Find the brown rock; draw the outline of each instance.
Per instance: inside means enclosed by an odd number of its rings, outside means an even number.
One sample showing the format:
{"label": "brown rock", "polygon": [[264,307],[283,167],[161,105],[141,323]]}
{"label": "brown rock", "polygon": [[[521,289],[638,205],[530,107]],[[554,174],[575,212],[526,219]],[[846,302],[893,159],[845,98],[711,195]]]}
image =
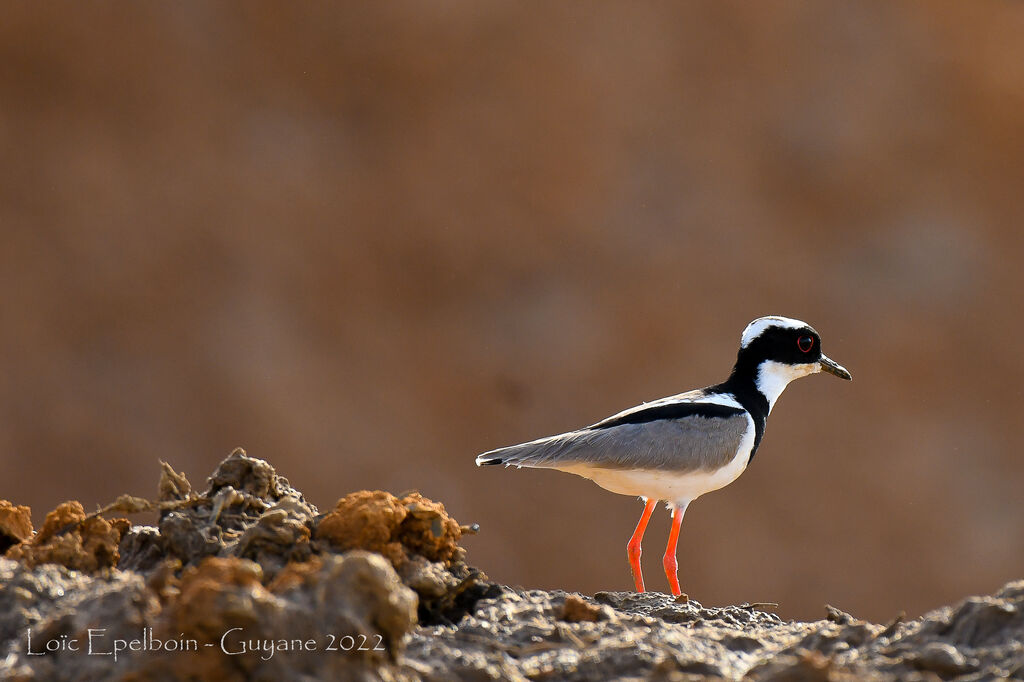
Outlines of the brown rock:
{"label": "brown rock", "polygon": [[258,564],[244,559],[215,557],[208,557],[195,566],[185,569],[180,580],[178,597],[168,605],[165,620],[155,629],[158,637],[194,639],[201,643],[194,655],[163,659],[155,658],[145,661],[138,679],[144,679],[160,670],[173,668],[175,676],[185,678],[229,680],[246,680],[259,664],[259,659],[225,656],[217,646],[207,647],[205,643],[218,643],[224,634],[233,628],[262,633],[267,618],[272,615],[272,598],[261,584],[262,572]]}
{"label": "brown rock", "polygon": [[424,498],[418,493],[411,493],[400,499],[385,491],[359,491],[339,500],[334,510],[321,519],[314,534],[315,538],[326,542],[335,550],[363,549],[383,554],[397,567],[405,561],[403,548],[434,561],[450,562],[461,554],[458,542],[462,535],[459,524],[447,514],[443,504]]}
{"label": "brown rock", "polygon": [[69,525],[75,523],[80,523],[85,519],[86,515],[80,501],[69,501],[59,505],[46,515],[43,526],[34,540],[36,544],[44,542]]}
{"label": "brown rock", "polygon": [[324,561],[318,556],[313,556],[309,561],[288,563],[267,586],[269,591],[273,593],[281,593],[312,582],[314,577],[321,569]]}
{"label": "brown rock", "polygon": [[246,527],[234,548],[233,554],[238,557],[250,559],[260,564],[268,576],[272,577],[289,562],[302,561],[309,559],[312,553],[310,542],[311,533],[308,524],[311,518],[302,512],[294,498],[286,497],[281,502],[259,516],[255,522]]}
{"label": "brown rock", "polygon": [[13,547],[8,551],[7,557],[24,562],[29,568],[46,563],[56,563],[71,569],[89,572],[116,566],[119,559],[118,547],[122,536],[130,527],[130,522],[125,519],[107,520],[99,516],[87,517],[80,503],[76,501],[64,502],[47,515],[42,529],[30,540]]}
{"label": "brown rock", "polygon": [[591,604],[578,595],[574,594],[570,594],[565,598],[560,619],[567,622],[596,622],[602,619],[603,614],[600,606]]}
{"label": "brown rock", "polygon": [[400,527],[398,540],[406,547],[430,560],[448,563],[460,555],[458,543],[462,536],[460,524],[448,515],[443,504],[423,497],[417,491],[404,496],[401,501],[409,512]]}
{"label": "brown rock", "polygon": [[16,506],[6,500],[0,500],[0,556],[13,545],[23,542],[31,537],[33,530],[30,507],[24,506]]}
{"label": "brown rock", "polygon": [[[417,595],[402,583],[390,564],[374,554],[363,551],[353,551],[341,557],[332,556],[325,559],[319,588],[315,591],[316,602],[332,613],[335,628],[350,635],[363,635],[371,639],[379,635],[388,655],[393,659],[401,652],[404,638],[416,624]],[[373,647],[365,655],[375,658],[384,651]]]}
{"label": "brown rock", "polygon": [[408,558],[398,569],[399,575],[404,583],[413,589],[419,596],[421,600],[433,601],[446,597],[455,589],[459,581],[452,572],[439,562],[432,562],[422,556],[415,555]]}
{"label": "brown rock", "polygon": [[209,478],[210,489],[208,493],[210,496],[221,489],[229,486],[261,499],[278,499],[281,495],[278,483],[280,479],[271,465],[266,461],[248,456],[243,448],[236,448],[218,467],[217,471]]}
{"label": "brown rock", "polygon": [[258,564],[248,560],[234,558],[208,557],[195,566],[187,568],[182,575],[179,586],[180,594],[172,610],[172,629],[199,638],[219,637],[228,628],[255,622],[251,601],[269,598],[262,584],[262,570]]}
{"label": "brown rock", "polygon": [[319,523],[316,529],[315,537],[326,541],[335,549],[343,551],[358,548],[383,553],[386,545],[392,542],[401,523],[409,513],[395,496],[383,491],[358,491],[340,499],[334,510],[328,513]]}
{"label": "brown rock", "polygon": [[183,473],[176,472],[167,462],[161,461],[161,475],[158,486],[159,501],[185,500],[191,492],[191,485]]}

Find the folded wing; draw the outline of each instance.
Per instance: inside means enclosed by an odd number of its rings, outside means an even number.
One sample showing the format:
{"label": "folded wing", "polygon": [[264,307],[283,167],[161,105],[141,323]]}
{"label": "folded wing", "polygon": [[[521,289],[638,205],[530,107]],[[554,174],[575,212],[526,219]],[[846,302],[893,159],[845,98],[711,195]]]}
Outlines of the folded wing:
{"label": "folded wing", "polygon": [[739,407],[695,400],[681,400],[677,397],[646,404],[620,413],[587,428],[487,452],[477,457],[477,465],[506,465],[561,469],[581,464],[608,469],[643,469],[681,472],[717,470],[733,459],[748,429],[753,428],[751,418]]}

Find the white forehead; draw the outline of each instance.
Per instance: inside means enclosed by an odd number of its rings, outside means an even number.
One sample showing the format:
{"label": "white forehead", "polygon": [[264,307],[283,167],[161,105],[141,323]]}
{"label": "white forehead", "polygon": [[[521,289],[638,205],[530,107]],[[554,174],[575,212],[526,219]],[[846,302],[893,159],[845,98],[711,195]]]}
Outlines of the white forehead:
{"label": "white forehead", "polygon": [[741,348],[748,346],[753,340],[757,338],[768,329],[773,327],[786,328],[799,328],[808,327],[807,323],[796,319],[779,316],[766,316],[754,320],[744,330],[741,337]]}

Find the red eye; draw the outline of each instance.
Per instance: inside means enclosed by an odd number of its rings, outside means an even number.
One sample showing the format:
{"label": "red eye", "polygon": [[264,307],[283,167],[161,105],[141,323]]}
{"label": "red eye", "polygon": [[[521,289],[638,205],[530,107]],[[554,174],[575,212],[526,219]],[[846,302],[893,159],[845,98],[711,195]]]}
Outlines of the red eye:
{"label": "red eye", "polygon": [[800,351],[804,353],[811,351],[814,345],[814,338],[811,336],[804,335],[806,336],[800,336],[797,340],[797,344]]}

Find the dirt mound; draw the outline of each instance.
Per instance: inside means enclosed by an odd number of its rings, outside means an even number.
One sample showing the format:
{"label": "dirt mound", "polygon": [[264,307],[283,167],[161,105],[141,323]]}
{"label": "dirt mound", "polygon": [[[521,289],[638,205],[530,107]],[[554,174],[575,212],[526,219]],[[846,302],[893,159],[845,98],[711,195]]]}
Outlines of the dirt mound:
{"label": "dirt mound", "polygon": [[[359,680],[541,680],[696,679],[821,680],[1021,678],[1024,668],[1024,581],[1011,583],[993,596],[972,598],[912,621],[873,625],[829,606],[822,621],[786,622],[760,604],[713,608],[658,593],[598,593],[592,597],[561,592],[526,591],[493,584],[467,564],[459,541],[468,530],[449,516],[443,506],[416,493],[354,492],[323,515],[267,463],[236,450],[212,473],[205,491],[197,494],[184,476],[163,463],[157,501],[126,496],[90,515],[75,501],[59,505],[33,535],[29,509],[0,501],[0,538],[9,545],[0,564],[0,678],[20,680],[336,679]],[[134,525],[107,515],[158,510],[157,526]]]}
{"label": "dirt mound", "polygon": [[[440,505],[413,492],[400,499],[381,491],[364,491],[342,498],[334,510],[324,516],[267,463],[236,449],[209,478],[206,492],[196,493],[186,477],[163,462],[157,501],[125,495],[96,513],[86,514],[79,502],[65,502],[48,514],[41,530],[33,535],[28,508],[0,503],[0,535],[10,545],[0,563],[0,677],[24,679],[102,679],[116,673],[127,679],[286,679],[301,675],[355,679],[414,679],[398,662],[408,634],[418,622],[439,622],[464,612],[465,600],[488,589],[483,576],[462,563],[463,551],[456,545],[463,531]],[[157,526],[132,525],[127,520],[106,515],[159,510]]]}

